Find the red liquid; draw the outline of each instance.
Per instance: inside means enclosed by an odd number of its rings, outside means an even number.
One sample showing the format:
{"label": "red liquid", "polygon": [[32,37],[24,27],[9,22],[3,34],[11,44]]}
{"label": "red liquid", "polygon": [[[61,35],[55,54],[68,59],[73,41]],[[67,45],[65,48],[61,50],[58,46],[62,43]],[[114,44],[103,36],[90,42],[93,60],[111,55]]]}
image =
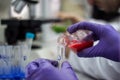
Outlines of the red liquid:
{"label": "red liquid", "polygon": [[78,42],[77,40],[73,40],[68,46],[70,48],[75,52],[77,53],[78,52],[86,48],[93,46],[93,41],[92,40],[88,41]]}

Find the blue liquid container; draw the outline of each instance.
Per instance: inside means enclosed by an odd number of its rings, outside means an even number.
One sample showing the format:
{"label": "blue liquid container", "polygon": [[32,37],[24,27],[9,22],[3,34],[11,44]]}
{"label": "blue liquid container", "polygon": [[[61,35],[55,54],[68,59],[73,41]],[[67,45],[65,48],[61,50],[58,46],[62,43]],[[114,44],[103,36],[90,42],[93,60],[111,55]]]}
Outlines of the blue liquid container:
{"label": "blue liquid container", "polygon": [[25,80],[25,67],[27,64],[27,62],[26,62],[28,58],[27,54],[28,54],[27,50],[28,52],[28,46],[26,45],[9,46],[8,45],[6,46],[0,46],[0,65],[1,63],[0,70],[0,80]]}

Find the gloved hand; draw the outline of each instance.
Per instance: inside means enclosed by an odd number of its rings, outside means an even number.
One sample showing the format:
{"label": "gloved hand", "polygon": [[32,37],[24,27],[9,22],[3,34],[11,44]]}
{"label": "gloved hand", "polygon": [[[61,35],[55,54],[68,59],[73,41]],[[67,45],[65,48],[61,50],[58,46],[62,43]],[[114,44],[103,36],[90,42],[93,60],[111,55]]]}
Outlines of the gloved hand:
{"label": "gloved hand", "polygon": [[43,59],[39,59],[34,61],[29,64],[28,63],[27,70],[27,76],[26,80],[78,80],[72,68],[68,62],[63,62],[61,69],[59,69],[56,67],[54,66],[58,64],[57,63],[56,61],[52,61]]}
{"label": "gloved hand", "polygon": [[102,57],[113,60],[114,61],[120,61],[120,35],[115,29],[114,30],[112,26],[108,25],[103,25],[94,23],[86,22],[80,22],[78,23],[77,23],[69,27],[68,30],[69,33],[72,33],[80,29],[89,30],[93,32],[93,36],[94,40],[99,40],[99,43],[96,45],[92,47],[84,49],[84,50],[77,53],[79,57]]}

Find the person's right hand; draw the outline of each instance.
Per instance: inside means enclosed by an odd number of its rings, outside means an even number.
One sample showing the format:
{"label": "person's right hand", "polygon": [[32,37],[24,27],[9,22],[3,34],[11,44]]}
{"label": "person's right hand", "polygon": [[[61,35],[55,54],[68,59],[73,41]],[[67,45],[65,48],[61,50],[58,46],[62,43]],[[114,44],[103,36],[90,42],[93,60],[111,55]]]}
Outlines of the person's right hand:
{"label": "person's right hand", "polygon": [[99,40],[99,43],[96,45],[92,47],[85,49],[84,50],[77,53],[79,57],[102,57],[113,60],[114,61],[119,61],[120,63],[120,33],[115,30],[111,25],[103,25],[94,23],[86,22],[80,22],[78,23],[77,23],[69,27],[68,30],[69,33],[73,33],[78,30],[80,29],[89,30],[93,32],[93,36],[95,40]]}

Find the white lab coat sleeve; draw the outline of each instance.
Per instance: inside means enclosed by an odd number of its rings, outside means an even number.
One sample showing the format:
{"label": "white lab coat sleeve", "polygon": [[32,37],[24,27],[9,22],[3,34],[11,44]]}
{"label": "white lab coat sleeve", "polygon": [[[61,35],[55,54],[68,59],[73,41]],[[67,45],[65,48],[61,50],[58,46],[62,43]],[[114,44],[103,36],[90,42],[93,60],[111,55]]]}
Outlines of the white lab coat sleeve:
{"label": "white lab coat sleeve", "polygon": [[119,33],[120,31],[120,16],[118,19],[113,21],[114,22],[109,22],[109,24],[111,24],[115,30],[116,29]]}
{"label": "white lab coat sleeve", "polygon": [[99,57],[93,58],[81,58],[75,55],[75,53],[71,52],[70,55],[69,60],[68,60],[77,74],[77,75],[79,79],[80,80],[119,80],[120,78],[120,64],[119,62],[115,62],[104,58]]}

